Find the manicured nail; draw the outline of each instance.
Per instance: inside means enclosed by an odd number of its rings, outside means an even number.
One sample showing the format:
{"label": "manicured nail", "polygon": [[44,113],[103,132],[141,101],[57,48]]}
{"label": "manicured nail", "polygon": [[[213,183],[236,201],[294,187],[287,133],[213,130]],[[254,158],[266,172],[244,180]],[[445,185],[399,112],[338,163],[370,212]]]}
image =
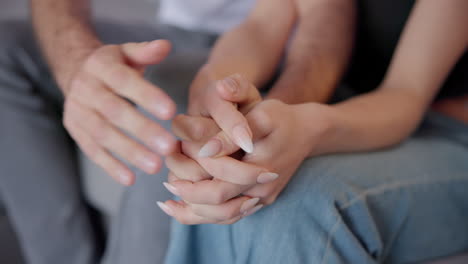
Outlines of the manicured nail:
{"label": "manicured nail", "polygon": [[255,213],[263,207],[263,204],[260,204],[256,206],[250,210],[245,213],[244,216],[245,217],[249,216]]}
{"label": "manicured nail", "polygon": [[243,214],[247,213],[250,210],[255,207],[255,205],[259,202],[260,198],[251,198],[243,203],[240,210],[240,213]]}
{"label": "manicured nail", "polygon": [[277,179],[279,176],[278,174],[269,172],[264,172],[266,173],[262,173],[258,176],[257,181],[258,183],[263,184],[271,182]]}
{"label": "manicured nail", "polygon": [[164,203],[159,201],[157,201],[157,205],[161,208],[160,209],[170,216],[173,216],[173,210],[168,206]]}
{"label": "manicured nail", "polygon": [[180,192],[179,194],[178,189],[174,186],[166,182],[163,182],[163,184],[168,191],[177,196],[180,196]]}
{"label": "manicured nail", "polygon": [[254,148],[250,134],[246,127],[243,125],[239,125],[234,128],[232,132],[234,141],[236,141],[236,144],[246,152],[248,153],[252,153]]}
{"label": "manicured nail", "polygon": [[201,148],[198,154],[199,157],[203,158],[210,157],[214,156],[221,151],[222,145],[221,141],[217,139],[211,139]]}

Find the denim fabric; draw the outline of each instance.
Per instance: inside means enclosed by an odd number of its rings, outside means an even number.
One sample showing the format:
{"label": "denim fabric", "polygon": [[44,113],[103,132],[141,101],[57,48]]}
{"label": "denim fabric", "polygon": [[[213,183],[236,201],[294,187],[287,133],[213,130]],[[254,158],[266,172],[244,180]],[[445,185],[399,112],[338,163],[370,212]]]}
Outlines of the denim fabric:
{"label": "denim fabric", "polygon": [[368,153],[341,154],[310,158],[303,163],[276,202],[255,214],[229,226],[209,225],[187,226],[173,222],[169,251],[166,260],[166,264],[199,263],[247,264],[344,263],[411,263],[453,254],[468,249],[468,152],[467,127],[451,119],[431,112],[417,133],[403,143],[392,148]]}

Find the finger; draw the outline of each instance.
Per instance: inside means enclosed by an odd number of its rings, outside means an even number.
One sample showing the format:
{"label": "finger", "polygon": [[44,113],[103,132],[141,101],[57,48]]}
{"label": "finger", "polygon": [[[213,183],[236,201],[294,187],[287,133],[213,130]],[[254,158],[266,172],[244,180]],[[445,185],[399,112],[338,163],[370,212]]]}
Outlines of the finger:
{"label": "finger", "polygon": [[157,64],[164,60],[171,51],[171,43],[167,40],[153,40],[155,41],[136,43],[128,43],[121,45],[122,51],[127,58],[132,64],[139,65],[146,65]]}
{"label": "finger", "polygon": [[194,160],[188,157],[182,153],[175,153],[165,159],[165,163],[167,167],[175,176],[181,180],[186,180],[190,181],[195,182],[211,178],[209,174]]}
{"label": "finger", "polygon": [[[199,150],[198,157],[202,158],[211,157],[218,157],[227,156],[232,154],[239,150],[239,148],[228,136],[225,131],[220,131],[204,145]],[[268,135],[272,132],[274,128],[274,124],[271,119],[267,112],[262,109],[253,108],[246,116],[249,126],[252,130],[254,142]]]}
{"label": "finger", "polygon": [[126,166],[121,162],[115,158],[96,143],[92,139],[88,134],[77,125],[74,121],[70,119],[65,119],[64,124],[71,136],[77,143],[88,158],[94,162],[100,167],[105,170],[108,175],[109,175],[117,181],[124,185],[131,185],[135,182],[135,177],[132,171]]}
{"label": "finger", "polygon": [[191,141],[200,141],[204,142],[217,133],[220,129],[212,119],[204,117],[198,116],[190,116],[181,114],[175,117],[172,123],[172,130],[176,136],[180,137],[182,140]]}
{"label": "finger", "polygon": [[155,116],[161,119],[166,120],[170,119],[176,113],[176,108],[175,104],[169,96],[160,88],[146,80],[143,77],[138,71],[130,67],[123,62],[104,54],[105,55],[96,55],[97,58],[91,61],[88,72],[92,74],[100,73],[96,77],[103,81],[106,86],[119,95],[130,100],[139,105]]}
{"label": "finger", "polygon": [[238,104],[240,110],[243,114],[247,114],[254,106],[262,100],[261,96],[257,88],[250,82],[239,74],[235,74],[218,82],[216,88],[218,92],[222,99]]}
{"label": "finger", "polygon": [[209,219],[213,219],[219,222],[226,221],[241,216],[245,214],[256,206],[260,200],[259,198],[253,198],[246,196],[242,196],[231,199],[222,204],[218,205],[210,205],[190,204],[191,209],[195,214]]}
{"label": "finger", "polygon": [[111,92],[99,81],[95,80],[87,80],[85,84],[85,88],[81,89],[82,93],[78,100],[83,104],[89,104],[91,108],[95,109],[106,119],[115,126],[126,131],[137,138],[152,149],[162,155],[168,155],[174,151],[177,141],[171,134],[154,121],[145,116],[142,112],[138,111],[132,104]]}
{"label": "finger", "polygon": [[126,160],[135,166],[141,169],[149,174],[153,174],[160,170],[162,162],[159,156],[150,151],[142,145],[122,133],[111,125],[98,114],[89,109],[80,105],[72,100],[69,102],[68,107],[69,111],[74,113],[71,117],[76,122],[80,122],[81,127],[91,136],[96,143]]}
{"label": "finger", "polygon": [[180,180],[180,179],[175,176],[175,174],[174,174],[170,172],[169,171],[168,178],[168,183],[172,183],[172,182]]}
{"label": "finger", "polygon": [[238,185],[215,179],[211,180],[205,180],[197,182],[193,182],[182,180],[178,180],[167,183],[165,185],[168,190],[175,195],[181,197],[181,199],[187,202],[196,204],[219,205],[237,196],[251,187],[252,186]]}
{"label": "finger", "polygon": [[244,185],[250,185],[260,183],[265,183],[273,181],[279,176],[276,173],[272,172],[267,168],[251,163],[240,161],[231,157],[220,157],[215,159],[209,158],[205,158],[197,159],[198,163],[213,177],[222,180],[235,184]]}
{"label": "finger", "polygon": [[168,200],[170,201],[162,202],[158,201],[157,204],[161,210],[170,216],[174,217],[178,222],[185,225],[208,224],[215,223],[215,221],[204,218],[195,214],[191,211],[189,206],[185,202],[180,201]]}
{"label": "finger", "polygon": [[232,224],[238,221],[242,218],[242,214],[230,219],[220,222],[214,219],[210,219],[198,216],[192,210],[189,205],[182,201],[169,200],[165,202],[157,202],[158,206],[167,214],[175,218],[179,223],[187,225],[208,224],[218,224],[223,225]]}
{"label": "finger", "polygon": [[207,102],[206,102],[208,114],[213,118],[218,126],[230,137],[232,141],[246,152],[250,153],[253,151],[252,134],[245,117],[237,108],[237,106],[233,103],[225,100],[216,95],[214,95],[207,98]]}

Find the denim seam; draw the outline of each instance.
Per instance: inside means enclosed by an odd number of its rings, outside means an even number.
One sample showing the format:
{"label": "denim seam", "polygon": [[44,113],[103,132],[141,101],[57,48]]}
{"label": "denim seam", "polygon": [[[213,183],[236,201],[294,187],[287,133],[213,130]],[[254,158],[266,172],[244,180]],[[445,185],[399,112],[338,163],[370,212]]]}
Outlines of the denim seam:
{"label": "denim seam", "polygon": [[344,204],[339,207],[340,210],[346,209],[351,206],[369,196],[373,195],[377,195],[387,191],[396,189],[398,188],[422,184],[420,185],[425,185],[437,183],[441,183],[455,180],[459,180],[468,181],[468,178],[458,177],[453,177],[449,178],[430,180],[416,180],[412,181],[400,182],[392,184],[384,184],[377,187],[371,188],[364,191],[357,195],[353,198]]}
{"label": "denim seam", "polygon": [[[421,180],[417,180],[413,181],[409,181],[401,183],[390,184],[386,184],[366,190],[359,194],[355,197],[343,205],[339,207],[339,210],[344,210],[351,206],[357,202],[362,200],[366,197],[370,195],[376,195],[382,193],[386,191],[395,189],[401,187],[415,185],[420,184],[424,181]],[[335,213],[337,219],[331,228],[328,235],[327,242],[322,260],[320,263],[324,264],[328,257],[328,253],[331,246],[332,238],[337,231],[340,223],[340,217]],[[427,181],[425,180],[423,184],[431,184],[451,181],[454,180],[462,180],[467,181],[468,179],[459,177],[453,177],[449,178],[445,178],[441,180],[433,180]]]}
{"label": "denim seam", "polygon": [[338,229],[340,222],[340,218],[335,212],[336,220],[335,222],[328,233],[327,243],[326,246],[322,260],[320,263],[323,264],[327,262],[325,262],[327,259],[329,250],[331,246],[332,238]]}

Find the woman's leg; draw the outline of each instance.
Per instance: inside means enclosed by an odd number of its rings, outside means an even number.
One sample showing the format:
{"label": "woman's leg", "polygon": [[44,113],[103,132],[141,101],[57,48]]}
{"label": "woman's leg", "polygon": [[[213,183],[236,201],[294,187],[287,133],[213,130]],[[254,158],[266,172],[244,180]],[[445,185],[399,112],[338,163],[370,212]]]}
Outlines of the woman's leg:
{"label": "woman's leg", "polygon": [[[463,142],[453,139],[450,120],[435,121],[432,117],[423,127],[419,133],[401,145],[394,148],[370,153],[334,155],[312,158],[305,161],[282,194],[274,204],[231,226],[204,225],[196,226],[173,225],[172,238],[166,263],[256,263],[402,263],[415,262],[440,256],[454,254],[468,248],[468,192],[468,141]],[[458,125],[458,139],[468,132],[468,128]]]}

